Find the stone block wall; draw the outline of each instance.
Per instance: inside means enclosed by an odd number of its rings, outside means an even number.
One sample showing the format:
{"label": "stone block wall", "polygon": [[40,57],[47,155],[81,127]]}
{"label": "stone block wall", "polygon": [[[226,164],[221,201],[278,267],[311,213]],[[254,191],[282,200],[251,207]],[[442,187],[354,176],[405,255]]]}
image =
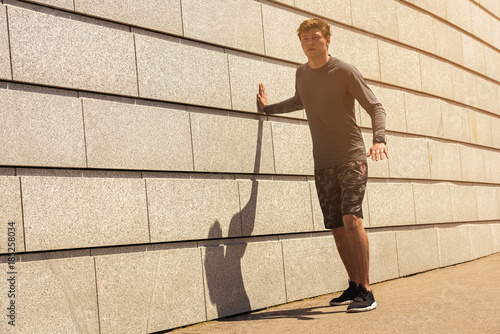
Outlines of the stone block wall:
{"label": "stone block wall", "polygon": [[[500,251],[500,6],[497,1],[469,0],[424,1],[420,0],[282,0],[143,0],[139,1],[77,0],[0,0],[0,193],[0,245],[2,333],[151,333],[341,290],[348,284],[330,232],[324,229],[314,183],[310,135],[304,110],[275,117],[257,114],[255,97],[259,82],[265,83],[271,102],[280,101],[294,94],[295,69],[305,60],[295,31],[302,20],[318,15],[330,23],[333,33],[330,53],[357,66],[387,111],[389,160],[369,164],[370,179],[364,204],[371,254],[371,278],[374,283],[475,259]],[[357,105],[357,118],[367,143],[371,142],[370,117]],[[7,314],[14,314],[15,327],[9,324]]]}

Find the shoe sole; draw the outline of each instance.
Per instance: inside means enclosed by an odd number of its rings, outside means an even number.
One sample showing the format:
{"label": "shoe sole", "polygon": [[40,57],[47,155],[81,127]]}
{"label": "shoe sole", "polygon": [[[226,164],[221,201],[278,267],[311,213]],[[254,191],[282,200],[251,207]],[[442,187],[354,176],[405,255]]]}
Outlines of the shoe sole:
{"label": "shoe sole", "polygon": [[357,308],[349,309],[348,308],[347,313],[355,313],[369,311],[375,309],[377,307],[377,303],[375,301],[374,303],[367,307],[363,308]]}
{"label": "shoe sole", "polygon": [[330,302],[330,306],[340,306],[350,304],[352,303],[352,300],[346,300],[348,301],[340,302]]}

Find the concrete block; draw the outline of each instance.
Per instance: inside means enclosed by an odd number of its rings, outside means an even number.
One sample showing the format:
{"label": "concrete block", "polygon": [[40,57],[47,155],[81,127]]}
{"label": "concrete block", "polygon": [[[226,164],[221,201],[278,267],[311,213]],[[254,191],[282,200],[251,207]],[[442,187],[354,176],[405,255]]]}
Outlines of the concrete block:
{"label": "concrete block", "polygon": [[71,97],[13,90],[0,90],[0,122],[7,130],[0,133],[0,165],[18,165],[61,167],[86,167],[82,111],[81,102],[77,99]]}
{"label": "concrete block", "polygon": [[[268,61],[252,56],[229,52],[229,67],[231,82],[231,101],[233,110],[241,110],[253,112],[257,112],[256,99],[259,83],[263,83],[267,91],[270,103],[276,103],[294,96],[295,92],[295,80],[296,66],[272,61]],[[289,117],[304,118],[304,114],[303,109],[283,115]]]}
{"label": "concrete block", "polygon": [[[336,249],[332,235],[322,237],[311,237],[296,239],[290,239],[281,241],[283,248],[284,272],[285,270],[287,303],[288,302],[330,293],[341,290],[346,284],[348,276]],[[314,282],[314,284],[309,284],[309,282]]]}
{"label": "concrete block", "polygon": [[308,182],[292,181],[275,181],[259,180],[257,181],[239,181],[241,214],[243,235],[279,234],[286,233],[313,231],[314,227],[312,218],[310,189]]}
{"label": "concrete block", "polygon": [[495,93],[499,85],[489,80],[479,77],[477,79],[478,98],[478,102],[479,108],[483,109],[489,112],[495,113],[496,114],[500,114],[500,100]]}
{"label": "concrete block", "polygon": [[422,80],[422,88],[424,92],[449,99],[453,99],[454,95],[452,75],[452,65],[450,64],[422,54],[420,56],[420,60]]}
{"label": "concrete block", "polygon": [[462,180],[467,181],[482,182],[486,180],[483,153],[481,149],[473,146],[459,144],[460,153],[460,157],[462,172]]}
{"label": "concrete block", "polygon": [[174,102],[180,102],[211,107],[231,109],[227,55],[220,49],[196,43],[172,38],[162,35],[135,33],[139,87],[140,96]]}
{"label": "concrete block", "polygon": [[[0,244],[0,254],[10,253],[17,253],[25,251],[24,242],[24,235],[21,199],[20,178],[13,176],[2,176],[0,179],[0,192],[2,196],[0,200],[0,206],[3,210],[0,210],[0,220],[2,224],[0,227],[0,233],[2,233],[4,242]],[[12,242],[13,244],[9,246]]]}
{"label": "concrete block", "polygon": [[270,123],[259,120],[198,113],[191,113],[191,125],[193,141],[194,167],[196,171],[227,172],[252,173],[274,173],[273,149]]}
{"label": "concrete block", "polygon": [[416,224],[441,223],[453,222],[452,213],[452,207],[449,187],[447,183],[432,183],[425,182],[421,183],[413,183],[413,188],[415,207]]}
{"label": "concrete block", "polygon": [[431,53],[435,52],[434,45],[433,22],[434,20],[431,16],[405,4],[400,3],[396,3],[397,24],[398,28],[397,30],[399,41],[403,43]]}
{"label": "concrete block", "polygon": [[500,163],[500,151],[496,150],[483,150],[483,157],[485,169],[485,181],[491,183],[500,184],[500,174],[498,171],[498,167]]}
{"label": "concrete block", "polygon": [[492,21],[497,19],[493,19],[490,13],[486,12],[483,8],[475,5],[470,5],[471,13],[471,22],[472,28],[471,30],[474,35],[487,42],[487,43],[491,43],[492,39]]}
{"label": "concrete block", "polygon": [[345,23],[351,26],[351,7],[350,2],[342,0],[295,0],[295,7],[299,8],[312,13],[321,13],[321,15],[335,21]]}
{"label": "concrete block", "polygon": [[379,41],[380,64],[381,78],[382,82],[419,91],[422,90],[420,60],[419,54],[412,50],[395,44],[383,41]]}
{"label": "concrete block", "polygon": [[11,6],[8,11],[13,80],[38,84],[124,95],[137,95],[137,78],[133,35],[126,31],[113,27],[95,23],[90,19],[74,20],[64,16],[58,16]]}
{"label": "concrete block", "polygon": [[[390,131],[407,132],[407,125],[405,109],[404,93],[401,90],[388,88],[375,85],[370,85],[370,88],[376,96],[379,101],[383,106],[386,112],[386,129]],[[360,122],[357,123],[365,127],[371,127],[371,117],[361,109],[360,116]]]}
{"label": "concrete block", "polygon": [[486,74],[488,77],[493,79],[497,81],[500,81],[500,52],[488,46],[484,46],[485,54],[485,58]]}
{"label": "concrete block", "polygon": [[376,1],[378,0],[351,0],[352,14],[352,21],[354,26],[373,33],[396,40],[398,37],[398,33],[396,9],[395,2],[390,0]]}
{"label": "concrete block", "polygon": [[99,168],[161,170],[193,170],[193,162],[189,113],[171,108],[161,108],[89,99],[83,99],[83,104],[85,124],[85,135],[87,146],[88,167],[93,168]]}
{"label": "concrete block", "polygon": [[425,139],[421,138],[397,135],[388,135],[388,143],[390,143],[390,157],[389,162],[390,176],[396,178],[405,178],[428,179],[430,178],[430,161],[427,142]]}
{"label": "concrete block", "polygon": [[406,116],[408,132],[416,134],[427,135],[435,137],[443,137],[443,129],[440,100],[428,97],[418,94],[404,93]]}
{"label": "concrete block", "polygon": [[454,92],[454,100],[474,107],[478,107],[477,80],[477,76],[469,72],[457,67],[453,66],[452,69],[452,73]]}
{"label": "concrete block", "polygon": [[207,319],[213,319],[279,304],[286,303],[286,298],[283,259],[281,243],[277,241],[246,243],[230,245],[222,245],[202,248],[205,278],[205,292]]}
{"label": "concrete block", "polygon": [[94,16],[100,17],[127,24],[178,35],[182,35],[183,31],[182,28],[181,5],[180,1],[176,0],[157,0],[139,1],[141,2],[127,0],[123,1],[115,1],[109,0],[105,1],[93,0],[75,0],[75,11]]}
{"label": "concrete block", "polygon": [[431,179],[450,180],[455,180],[457,181],[462,180],[460,161],[459,147],[458,144],[437,140],[428,139],[430,159]]}
{"label": "concrete block", "polygon": [[471,14],[471,4],[469,0],[445,0],[446,6],[446,19],[452,23],[458,26],[467,31],[472,31]]}
{"label": "concrete block", "polygon": [[[98,334],[99,330],[94,261],[90,256],[82,257],[44,260],[38,261],[16,262],[17,271],[16,280],[16,319],[15,326],[9,325],[7,316],[0,324],[0,332],[5,333],[66,333],[70,334],[89,333]],[[10,300],[5,292],[5,297],[1,299],[0,304],[3,310],[7,309]],[[7,292],[7,281],[4,286]],[[5,271],[3,276],[7,277]]]}
{"label": "concrete block", "polygon": [[476,194],[477,201],[478,215],[479,220],[500,220],[500,214],[498,201],[497,194],[497,187],[484,185],[485,186],[474,186]]}
{"label": "concrete block", "polygon": [[206,320],[205,313],[202,267],[199,248],[184,248],[169,250],[109,255],[96,257],[97,286],[99,299],[99,316],[101,333],[132,332],[136,333],[155,332]]}
{"label": "concrete block", "polygon": [[[435,45],[435,53],[440,56],[461,65],[463,64],[462,37],[462,33],[458,30],[448,24],[438,20],[433,20],[433,26]],[[431,1],[434,3],[439,4],[444,4],[444,2]],[[445,13],[442,17],[446,17]]]}
{"label": "concrete block", "polygon": [[261,4],[256,1],[234,0],[217,0],[213,1],[193,0],[182,0],[182,19],[184,31],[184,36],[216,44],[228,46],[261,54],[264,53],[264,46],[263,31],[261,9]]}
{"label": "concrete block", "polygon": [[443,267],[453,265],[471,260],[471,254],[468,229],[466,225],[453,224],[451,225],[440,225],[436,226],[437,236],[438,240],[439,260],[440,267]]}
{"label": "concrete block", "polygon": [[[495,134],[500,133],[500,117],[491,117],[492,134],[495,133]],[[492,147],[495,148],[500,149],[500,136],[497,135],[492,137]]]}
{"label": "concrete block", "polygon": [[460,105],[454,104],[440,100],[443,126],[443,134],[444,138],[466,142],[470,142],[470,132],[469,125],[468,110]]}
{"label": "concrete block", "polygon": [[[500,22],[496,20],[492,20],[492,45],[494,45],[498,50],[500,47]],[[498,15],[499,17],[500,15],[500,14]]]}
{"label": "concrete block", "polygon": [[395,234],[393,230],[387,229],[371,229],[367,231],[370,247],[369,249],[370,253],[370,282],[373,283],[380,282],[399,277],[398,259]]}
{"label": "concrete block", "polygon": [[438,16],[444,18],[446,18],[446,4],[444,1],[424,0],[406,0],[406,2],[409,2],[417,6]]}
{"label": "concrete block", "polygon": [[300,42],[296,32],[302,22],[310,17],[291,10],[286,10],[281,6],[270,3],[262,3],[262,11],[264,34],[265,47],[266,55],[282,59],[303,63],[308,61],[302,50]]}
{"label": "concrete block", "polygon": [[471,251],[471,255],[472,259],[475,259],[489,255],[493,253],[493,248],[491,232],[490,224],[483,224],[480,223],[476,224],[467,224],[469,235],[470,245]]}
{"label": "concrete block", "polygon": [[314,175],[314,162],[312,152],[312,141],[309,130],[307,125],[271,122],[276,174],[289,174]]}
{"label": "concrete block", "polygon": [[103,246],[149,242],[145,188],[144,180],[137,179],[75,178],[53,177],[21,177],[22,188],[26,251],[34,251]]}
{"label": "concrete block", "polygon": [[74,1],[72,0],[29,0],[29,2],[37,3],[50,6],[51,7],[60,8],[72,11],[74,10]]}
{"label": "concrete block", "polygon": [[11,80],[12,78],[10,57],[9,42],[6,11],[6,6],[0,5],[0,79],[4,79]]}
{"label": "concrete block", "polygon": [[500,252],[500,222],[490,223],[491,228],[492,244],[493,253],[497,253]]}
{"label": "concrete block", "polygon": [[[368,171],[368,177],[389,177],[389,161],[384,155],[384,160],[373,161],[371,157],[367,157]],[[362,133],[365,145],[366,152],[371,148],[373,141],[373,134],[372,130],[368,130],[362,129]],[[389,158],[391,155],[391,149],[388,142],[388,146]]]}
{"label": "concrete block", "polygon": [[484,53],[484,45],[479,41],[465,34],[462,34],[462,46],[463,52],[464,66],[476,72],[483,74],[486,72]]}
{"label": "concrete block", "polygon": [[[331,26],[332,34],[330,48],[332,55],[341,59],[353,65],[361,72],[365,79],[370,79],[380,81],[379,57],[378,50],[378,44],[376,39],[372,37],[347,28],[336,26]],[[337,8],[329,5],[324,8]],[[363,50],[363,52],[359,52],[359,50]]]}
{"label": "concrete block", "polygon": [[479,111],[468,109],[469,119],[469,123],[471,135],[471,142],[477,144],[491,147],[493,142],[492,125],[492,117]]}
{"label": "concrete block", "polygon": [[232,180],[158,179],[147,179],[148,205],[151,241],[158,242],[197,239],[232,237],[242,236],[240,208],[238,197],[238,183]]}
{"label": "concrete block", "polygon": [[409,182],[390,182],[371,180],[367,186],[368,201],[370,213],[370,227],[377,227],[415,224],[415,208],[412,186]]}
{"label": "concrete block", "polygon": [[475,187],[469,184],[457,183],[450,183],[450,192],[452,207],[453,222],[470,221],[477,221],[478,219],[477,201],[473,201],[476,199],[476,192]]}
{"label": "concrete block", "polygon": [[439,256],[437,234],[434,227],[419,227],[410,227],[396,231],[396,239],[398,252],[399,270],[400,276],[404,276],[429,270],[434,269],[439,267]]}

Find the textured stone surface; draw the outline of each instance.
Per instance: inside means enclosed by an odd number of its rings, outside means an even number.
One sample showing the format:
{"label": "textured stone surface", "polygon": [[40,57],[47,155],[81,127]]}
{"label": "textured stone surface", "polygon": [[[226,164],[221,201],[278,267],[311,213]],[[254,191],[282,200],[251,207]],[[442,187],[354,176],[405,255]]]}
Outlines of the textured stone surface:
{"label": "textured stone surface", "polygon": [[394,135],[390,135],[387,141],[391,143],[390,147],[391,153],[389,161],[390,177],[403,178],[430,179],[430,165],[427,141],[425,139],[407,136]]}
{"label": "textured stone surface", "polygon": [[280,241],[270,242],[248,243],[229,245],[223,245],[207,247],[202,249],[205,278],[205,292],[207,319],[213,319],[274,305],[285,303],[286,299],[282,250]]}
{"label": "textured stone surface", "polygon": [[74,0],[29,0],[29,2],[37,3],[47,5],[52,7],[61,8],[69,10],[74,10]]}
{"label": "textured stone surface", "polygon": [[434,136],[439,137],[443,137],[443,131],[442,118],[439,99],[431,98],[418,94],[404,93],[405,101],[405,107],[408,132],[410,133]]}
{"label": "textured stone surface", "polygon": [[301,63],[307,62],[307,59],[303,53],[299,39],[296,32],[301,23],[310,17],[301,15],[294,11],[288,10],[283,10],[283,8],[271,3],[262,3],[262,9],[265,47],[266,55],[282,59],[290,60]]}
{"label": "textured stone surface", "polygon": [[[463,56],[462,47],[461,32],[453,27],[441,21],[437,20],[433,20],[433,25],[435,44],[435,50],[436,54],[447,59],[459,64],[463,64]],[[437,1],[431,1],[437,4],[443,2]]]}
{"label": "textured stone surface", "polygon": [[400,277],[399,276],[398,260],[395,233],[390,229],[370,229],[368,232],[368,237],[370,245],[370,282],[372,283],[379,282]]}
{"label": "textured stone surface", "polygon": [[404,1],[412,3],[415,5],[423,9],[443,18],[446,18],[446,4],[444,1],[424,0],[406,0]]}
{"label": "textured stone surface", "polygon": [[191,113],[191,125],[193,141],[194,167],[196,171],[227,172],[254,173],[274,173],[273,149],[270,123],[260,120],[196,113]]}
{"label": "textured stone surface", "polygon": [[312,141],[309,130],[307,125],[271,122],[274,152],[275,166],[277,174],[289,174],[314,175],[314,162],[312,152]]}
{"label": "textured stone surface", "polygon": [[[286,286],[287,302],[325,294],[335,291],[339,291],[345,287],[347,280],[347,275],[341,260],[338,254],[332,235],[323,237],[292,239],[282,240],[284,266],[286,282]],[[314,282],[314,284],[310,284],[306,282]]]}
{"label": "textured stone surface", "polygon": [[205,106],[227,108],[231,108],[227,55],[220,49],[209,46],[156,34],[143,33],[135,33],[139,87],[140,96],[174,102],[182,102]]}
{"label": "textured stone surface", "polygon": [[[334,56],[339,58],[353,65],[361,72],[365,79],[371,79],[379,81],[380,77],[378,47],[377,40],[370,36],[349,29],[336,26],[331,26],[332,34],[330,48],[330,53]],[[363,52],[359,52],[359,50],[363,50]],[[335,8],[333,7],[327,6],[330,8]]]}
{"label": "textured stone surface", "polygon": [[493,249],[490,224],[482,224],[467,224],[469,234],[469,238],[471,246],[471,255],[472,259],[474,259],[485,256],[490,255],[493,251]]}
{"label": "textured stone surface", "polygon": [[241,224],[240,207],[238,199],[238,187],[237,182],[230,180],[200,180],[178,179],[147,179],[148,205],[151,238],[151,242],[197,239],[231,237],[241,236]]}
{"label": "textured stone surface", "polygon": [[484,74],[486,71],[484,55],[484,45],[479,41],[465,34],[462,34],[462,46],[464,57],[463,55],[464,66],[474,71]]}
{"label": "textured stone surface", "polygon": [[454,100],[471,106],[477,107],[478,105],[477,81],[477,77],[473,74],[457,67],[453,66],[452,69],[452,73],[454,92]]}
{"label": "textured stone surface", "polygon": [[404,276],[419,272],[430,270],[439,267],[439,257],[437,237],[435,228],[426,226],[427,227],[410,227],[396,231],[396,236],[398,253],[399,269],[400,275]]}
{"label": "textured stone surface", "polygon": [[413,189],[415,201],[415,210],[416,222],[417,224],[440,223],[452,222],[452,207],[449,187],[447,183],[413,183]]}
{"label": "textured stone surface", "polygon": [[382,82],[388,83],[394,85],[419,91],[422,90],[419,54],[412,50],[395,44],[383,41],[379,41],[380,65]]}
{"label": "textured stone surface", "polygon": [[136,179],[76,178],[52,177],[22,177],[23,210],[25,229],[26,251],[32,251],[102,246],[123,244],[144,243],[149,241],[145,189],[144,180]]}
{"label": "textured stone surface", "polygon": [[295,0],[295,7],[314,13],[320,14],[332,20],[348,24],[351,24],[351,6],[349,1],[341,0]]}
{"label": "textured stone surface", "polygon": [[483,150],[483,155],[485,170],[485,182],[491,183],[500,184],[500,174],[498,171],[498,166],[500,163],[500,150],[491,150]]}
{"label": "textured stone surface", "polygon": [[0,79],[11,79],[12,77],[10,59],[9,41],[8,34],[7,23],[6,10],[6,6],[0,5]]}
{"label": "textured stone surface", "polygon": [[0,254],[12,252],[18,253],[25,250],[24,244],[23,220],[21,202],[20,180],[18,177],[10,176],[0,176],[0,192],[2,196],[0,200],[0,220],[2,224],[0,227],[0,233],[2,233],[4,242],[0,244]]}
{"label": "textured stone surface", "polygon": [[444,138],[466,142],[470,142],[470,132],[469,125],[468,110],[460,105],[454,104],[447,102],[441,100],[441,108],[443,127],[443,134]]}
{"label": "textured stone surface", "polygon": [[367,187],[368,201],[370,213],[370,223],[371,227],[377,227],[414,224],[415,222],[414,200],[412,188],[411,184],[407,182],[393,182],[377,181],[373,180],[368,183]]}
{"label": "textured stone surface", "polygon": [[[246,55],[239,53],[229,53],[229,67],[231,82],[231,94],[232,108],[235,110],[241,110],[253,112],[257,112],[256,95],[258,91],[259,83],[263,83],[269,98],[269,103],[276,103],[294,96],[295,92],[295,78],[296,66],[262,59],[254,56]],[[301,110],[285,114],[284,116],[291,117],[303,118],[305,113]]]}
{"label": "textured stone surface", "polygon": [[492,186],[474,186],[477,198],[478,218],[480,220],[496,220],[500,219],[500,214],[498,200],[496,192],[497,192],[496,187]]}
{"label": "textured stone surface", "polygon": [[258,1],[235,0],[215,0],[211,1],[197,0],[182,0],[182,19],[184,31],[184,36],[196,39],[258,53],[264,53],[264,47],[263,32],[261,10],[261,5]]}
{"label": "textured stone surface", "polygon": [[457,264],[471,260],[471,253],[468,229],[466,225],[454,225],[445,225],[437,226],[436,228],[438,240],[439,262],[441,267]]}
{"label": "textured stone surface", "polygon": [[[492,124],[491,122],[492,129],[492,133],[496,134],[499,133],[500,133],[500,117],[493,117],[491,118]],[[495,148],[500,149],[500,136],[496,135],[497,136],[493,136],[492,141],[492,146]]]}
{"label": "textured stone surface", "polygon": [[158,0],[136,1],[124,0],[126,1],[104,0],[75,0],[75,10],[79,12],[128,24],[178,35],[182,35],[181,3],[177,0]]}
{"label": "textured stone surface", "polygon": [[183,248],[181,249],[110,255],[96,257],[97,286],[99,299],[99,316],[101,333],[114,333],[118,331],[125,332],[149,333],[198,322],[206,320],[203,286],[203,277],[200,250],[196,248]]}
{"label": "textured stone surface", "polygon": [[314,230],[312,218],[310,189],[308,182],[288,181],[275,181],[260,180],[256,181],[239,181],[241,214],[243,235],[276,234],[311,231]]}
{"label": "textured stone surface", "polygon": [[482,8],[478,6],[472,5],[470,7],[471,11],[471,15],[472,33],[476,36],[490,44],[492,43],[492,21],[498,19],[493,19],[490,13],[487,12]]}
{"label": "textured stone surface", "polygon": [[473,181],[478,182],[485,181],[485,170],[484,166],[483,153],[481,149],[473,146],[459,144],[460,153],[460,157],[462,172],[462,181]]}
{"label": "textured stone surface", "polygon": [[447,20],[464,29],[470,32],[472,28],[471,19],[471,15],[470,11],[471,3],[469,0],[445,0],[446,6]]}
{"label": "textured stone surface", "polygon": [[0,90],[0,122],[7,131],[2,131],[0,135],[0,164],[5,165],[23,165],[61,167],[86,167],[84,142],[83,123],[81,105],[77,98],[12,90]]}
{"label": "textured stone surface", "polygon": [[428,139],[430,160],[431,178],[433,179],[448,180],[462,180],[461,170],[459,148],[458,144],[444,141]]}
{"label": "textured stone surface", "polygon": [[133,35],[125,31],[108,27],[104,25],[95,25],[92,21],[74,20],[64,17],[37,12],[16,7],[9,7],[9,29],[12,61],[13,79],[32,83],[127,95],[137,95],[137,82]]}
{"label": "textured stone surface", "polygon": [[94,168],[136,169],[157,170],[181,170],[188,171],[193,170],[193,162],[189,114],[185,111],[166,108],[158,108],[98,100],[84,99],[83,103],[85,124],[85,135],[87,146],[88,167]]}
{"label": "textured stone surface", "polygon": [[314,180],[309,182],[311,194],[313,222],[315,231],[322,231],[326,230],[324,224],[324,219],[319,202],[319,201],[315,184]]}
{"label": "textured stone surface", "polygon": [[450,99],[453,99],[454,96],[452,74],[452,65],[446,62],[424,55],[420,55],[420,61],[422,80],[422,90],[427,93]]}
{"label": "textured stone surface", "polygon": [[483,109],[489,112],[495,113],[496,114],[500,114],[499,99],[495,92],[500,85],[493,82],[480,77],[478,77],[477,80],[478,98],[478,102],[479,108]]}
{"label": "textured stone surface", "polygon": [[[6,315],[0,325],[0,332],[5,333],[63,333],[74,334],[87,333],[98,334],[99,330],[95,275],[93,258],[88,257],[82,257],[23,262],[17,262],[16,289],[16,327],[8,325]],[[0,305],[4,311],[7,307],[9,300],[5,291],[5,297],[1,299]],[[3,285],[7,292],[7,281]],[[7,278],[5,271],[3,276]]]}
{"label": "textured stone surface", "polygon": [[500,81],[500,52],[486,45],[484,49],[485,51],[486,71],[486,75],[490,78],[491,78],[497,81]]}
{"label": "textured stone surface", "polygon": [[398,27],[397,31],[399,40],[401,42],[432,53],[434,52],[434,47],[433,20],[430,15],[426,14],[407,5],[399,3],[396,3],[397,23]]}
{"label": "textured stone surface", "polygon": [[396,12],[395,2],[391,0],[351,0],[352,12],[352,21],[354,26],[373,33],[394,39],[396,40],[398,36],[398,32]]}
{"label": "textured stone surface", "polygon": [[[386,130],[402,132],[407,132],[407,122],[406,118],[404,94],[401,90],[388,88],[375,85],[370,85],[370,88],[376,96],[379,101],[383,106],[386,112]],[[362,126],[371,127],[371,118],[361,107],[360,118],[360,122],[357,123]]]}
{"label": "textured stone surface", "polygon": [[471,142],[477,144],[488,146],[492,146],[493,137],[492,130],[492,118],[488,115],[474,110],[468,109],[469,117],[469,121],[471,136]]}
{"label": "textured stone surface", "polygon": [[454,222],[468,221],[476,221],[478,218],[477,201],[472,200],[476,198],[476,192],[475,188],[470,184],[456,183],[450,183],[450,193],[452,205],[452,213]]}
{"label": "textured stone surface", "polygon": [[500,222],[497,222],[490,224],[491,228],[492,244],[492,248],[494,253],[500,252]]}

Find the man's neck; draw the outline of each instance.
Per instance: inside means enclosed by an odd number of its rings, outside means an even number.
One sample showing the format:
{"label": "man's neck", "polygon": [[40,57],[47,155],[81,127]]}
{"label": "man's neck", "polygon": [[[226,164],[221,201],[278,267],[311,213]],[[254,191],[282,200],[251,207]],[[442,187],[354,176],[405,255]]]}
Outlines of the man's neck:
{"label": "man's neck", "polygon": [[317,69],[323,66],[329,61],[330,57],[328,54],[327,54],[312,58],[308,58],[308,63],[310,68],[311,67],[313,69]]}

